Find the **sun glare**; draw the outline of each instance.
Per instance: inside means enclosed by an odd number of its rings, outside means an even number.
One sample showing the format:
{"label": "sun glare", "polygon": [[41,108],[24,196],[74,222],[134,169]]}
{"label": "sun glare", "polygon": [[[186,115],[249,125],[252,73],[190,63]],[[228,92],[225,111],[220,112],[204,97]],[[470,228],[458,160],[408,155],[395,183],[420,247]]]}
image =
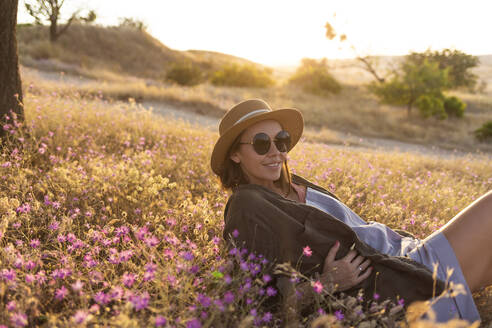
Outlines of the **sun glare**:
{"label": "sun glare", "polygon": [[[267,1],[255,0],[238,2],[213,0],[209,1],[188,0],[169,2],[142,0],[136,6],[134,1],[124,0],[85,0],[84,8],[95,9],[98,15],[97,22],[104,25],[117,24],[120,17],[131,17],[144,21],[148,26],[149,32],[167,46],[177,50],[195,49],[216,51],[234,55],[269,65],[294,65],[303,57],[318,58],[350,58],[357,54],[388,55],[403,55],[411,51],[423,51],[428,48],[437,49],[454,48],[476,55],[492,53],[492,44],[482,41],[486,39],[485,32],[491,30],[492,24],[487,14],[491,11],[486,1],[434,1],[415,0],[411,2],[383,0],[369,1],[331,1],[313,0],[304,2],[296,1]],[[339,33],[345,33],[349,38],[342,44],[326,39],[324,24],[330,21]],[[25,22],[30,20],[21,4],[19,12],[19,22]],[[73,10],[67,1],[67,11]]]}

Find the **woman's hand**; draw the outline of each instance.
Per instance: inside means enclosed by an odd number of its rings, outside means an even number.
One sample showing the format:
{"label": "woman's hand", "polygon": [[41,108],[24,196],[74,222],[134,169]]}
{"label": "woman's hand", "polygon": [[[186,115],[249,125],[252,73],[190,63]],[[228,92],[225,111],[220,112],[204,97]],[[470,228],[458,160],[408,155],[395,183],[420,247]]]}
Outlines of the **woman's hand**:
{"label": "woman's hand", "polygon": [[327,257],[325,259],[323,267],[323,272],[321,276],[321,281],[323,284],[334,283],[338,291],[342,291],[347,290],[369,277],[372,271],[372,267],[368,268],[371,260],[365,259],[354,250],[350,250],[344,257],[337,260],[334,260],[341,244],[337,241],[328,253]]}

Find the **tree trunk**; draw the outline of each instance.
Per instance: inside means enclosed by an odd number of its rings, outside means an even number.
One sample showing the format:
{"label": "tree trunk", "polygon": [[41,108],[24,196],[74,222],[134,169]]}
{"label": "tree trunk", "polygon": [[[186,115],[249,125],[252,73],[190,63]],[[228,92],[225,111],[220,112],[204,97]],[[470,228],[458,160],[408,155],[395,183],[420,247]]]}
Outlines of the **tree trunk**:
{"label": "tree trunk", "polygon": [[23,120],[23,115],[22,92],[17,49],[16,30],[17,18],[18,0],[1,0],[0,3],[0,125],[0,136],[4,137],[5,133],[3,126],[5,122],[5,117],[11,110],[16,113],[19,120]]}
{"label": "tree trunk", "polygon": [[56,19],[51,19],[50,28],[50,42],[54,43],[55,42],[57,41],[59,35],[57,29],[57,19],[55,18]]}

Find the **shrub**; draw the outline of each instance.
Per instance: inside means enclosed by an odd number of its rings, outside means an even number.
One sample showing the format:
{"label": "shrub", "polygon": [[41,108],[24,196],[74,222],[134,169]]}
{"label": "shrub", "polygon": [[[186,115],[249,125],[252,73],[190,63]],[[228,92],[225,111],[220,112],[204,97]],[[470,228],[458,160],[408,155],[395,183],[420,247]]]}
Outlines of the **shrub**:
{"label": "shrub", "polygon": [[289,83],[295,85],[299,86],[306,92],[321,96],[328,96],[329,94],[338,93],[341,91],[341,86],[329,72],[328,64],[325,58],[320,61],[317,61],[313,59],[305,58],[302,62],[301,66],[297,69],[296,73],[289,79]]}
{"label": "shrub", "polygon": [[213,73],[211,79],[211,83],[215,85],[246,87],[254,87],[263,88],[271,86],[275,84],[275,82],[272,77],[272,70],[268,68],[261,69],[252,64],[240,65],[236,63],[232,63],[224,66],[219,70]]}
{"label": "shrub", "polygon": [[447,114],[451,116],[462,117],[464,116],[464,112],[466,108],[466,103],[465,103],[458,98],[454,96],[450,97],[448,97],[444,99],[444,108]]}
{"label": "shrub", "polygon": [[447,114],[444,108],[444,104],[442,100],[438,97],[424,94],[419,97],[416,101],[416,105],[421,115],[426,118],[433,116],[437,117],[439,119],[446,119],[448,115]]}
{"label": "shrub", "polygon": [[[442,98],[442,91],[448,83],[447,70],[441,70],[436,63],[425,60],[421,63],[413,63],[409,58],[405,58],[399,69],[390,80],[383,83],[374,83],[369,86],[369,90],[375,94],[379,98],[381,102],[396,105],[406,105],[409,116],[413,105],[417,105],[417,100],[422,96]],[[428,100],[422,100],[425,102]]]}
{"label": "shrub", "polygon": [[480,128],[474,131],[474,134],[477,139],[482,142],[492,140],[492,121],[487,121],[487,122],[483,124]]}
{"label": "shrub", "polygon": [[203,81],[203,75],[201,69],[190,62],[181,62],[172,64],[166,75],[167,79],[175,82],[181,85],[190,86],[197,85]]}

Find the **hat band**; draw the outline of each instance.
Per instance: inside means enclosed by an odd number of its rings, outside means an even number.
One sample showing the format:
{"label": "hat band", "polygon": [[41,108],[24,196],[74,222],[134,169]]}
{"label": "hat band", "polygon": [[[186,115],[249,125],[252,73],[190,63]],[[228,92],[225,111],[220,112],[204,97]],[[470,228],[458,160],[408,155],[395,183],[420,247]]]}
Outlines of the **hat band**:
{"label": "hat band", "polygon": [[253,111],[243,116],[233,124],[236,125],[241,122],[250,117],[260,113],[266,112],[270,112],[272,110],[264,109],[260,109]]}

